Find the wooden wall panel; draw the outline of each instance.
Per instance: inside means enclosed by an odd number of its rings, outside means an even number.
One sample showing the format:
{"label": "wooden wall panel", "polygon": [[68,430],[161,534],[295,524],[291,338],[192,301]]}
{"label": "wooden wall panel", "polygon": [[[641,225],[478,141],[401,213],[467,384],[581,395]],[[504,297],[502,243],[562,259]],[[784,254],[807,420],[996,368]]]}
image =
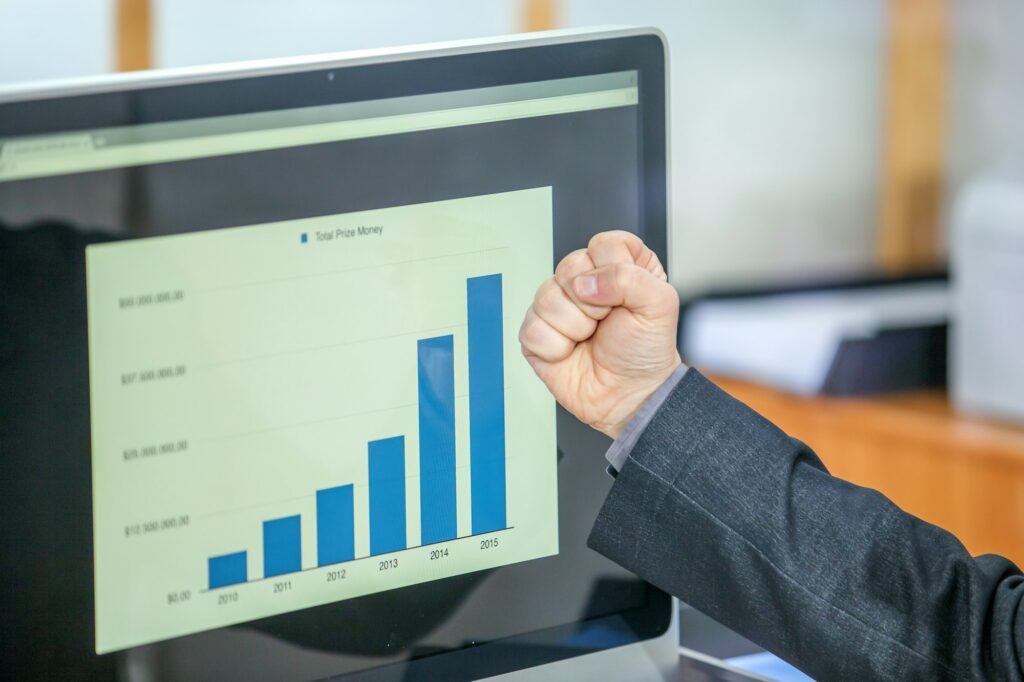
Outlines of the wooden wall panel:
{"label": "wooden wall panel", "polygon": [[885,270],[896,272],[933,268],[942,261],[941,216],[944,186],[948,61],[948,0],[890,0],[883,142],[883,158],[878,250],[880,263]]}
{"label": "wooden wall panel", "polygon": [[527,32],[549,30],[557,28],[559,24],[558,0],[523,0],[523,15],[522,30]]}
{"label": "wooden wall panel", "polygon": [[116,70],[121,71],[131,71],[148,69],[153,67],[152,46],[152,13],[151,0],[117,0],[115,21],[116,27]]}

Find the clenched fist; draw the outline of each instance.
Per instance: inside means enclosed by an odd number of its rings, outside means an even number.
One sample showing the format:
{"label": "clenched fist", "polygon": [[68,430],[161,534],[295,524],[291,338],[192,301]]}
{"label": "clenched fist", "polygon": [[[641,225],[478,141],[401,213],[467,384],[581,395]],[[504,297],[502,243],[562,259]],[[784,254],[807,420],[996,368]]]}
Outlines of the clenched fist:
{"label": "clenched fist", "polygon": [[615,230],[593,236],[587,248],[570,253],[558,264],[555,274],[541,285],[521,327],[519,338],[525,358],[559,403],[582,421],[615,439],[644,402],[682,363],[676,348],[679,299],[656,255],[636,235]]}

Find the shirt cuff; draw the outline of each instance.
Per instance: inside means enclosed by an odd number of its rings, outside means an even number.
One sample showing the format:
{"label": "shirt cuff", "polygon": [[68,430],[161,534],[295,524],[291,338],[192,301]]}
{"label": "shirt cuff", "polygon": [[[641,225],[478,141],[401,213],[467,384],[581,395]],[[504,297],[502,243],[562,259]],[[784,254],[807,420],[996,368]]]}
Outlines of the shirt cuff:
{"label": "shirt cuff", "polygon": [[608,463],[608,473],[613,476],[617,475],[645,429],[659,409],[688,370],[688,365],[681,364],[673,373],[641,406],[637,412],[610,447],[605,456]]}

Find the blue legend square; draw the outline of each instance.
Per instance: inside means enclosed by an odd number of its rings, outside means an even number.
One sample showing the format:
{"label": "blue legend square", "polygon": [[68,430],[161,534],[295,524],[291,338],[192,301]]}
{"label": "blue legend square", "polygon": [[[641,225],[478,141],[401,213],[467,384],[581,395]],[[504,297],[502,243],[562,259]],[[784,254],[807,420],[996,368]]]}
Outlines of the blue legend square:
{"label": "blue legend square", "polygon": [[307,243],[308,241],[308,234],[306,233],[301,233],[300,240],[301,243]]}

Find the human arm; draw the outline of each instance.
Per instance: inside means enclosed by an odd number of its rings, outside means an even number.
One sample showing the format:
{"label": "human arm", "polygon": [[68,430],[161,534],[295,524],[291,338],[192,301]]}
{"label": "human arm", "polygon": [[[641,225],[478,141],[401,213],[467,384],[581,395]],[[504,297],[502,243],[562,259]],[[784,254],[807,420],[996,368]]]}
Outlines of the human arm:
{"label": "human arm", "polygon": [[588,543],[593,548],[821,680],[973,679],[1023,680],[1024,579],[1011,561],[992,555],[972,558],[954,536],[899,509],[881,494],[830,476],[815,454],[690,369],[663,404],[629,454],[598,517]]}
{"label": "human arm", "polygon": [[[1022,679],[1024,612],[1020,571],[1000,556],[972,558],[953,536],[898,509],[881,494],[830,476],[814,453],[690,370],[673,390],[631,450],[599,516],[589,543],[597,550],[822,679]],[[635,237],[614,233],[587,248],[589,267],[578,251],[553,280],[542,287],[520,334],[527,359],[561,404],[582,420],[616,439],[679,364],[675,349],[676,300],[666,290],[663,276]],[[598,286],[582,286],[582,279],[597,277]]]}

